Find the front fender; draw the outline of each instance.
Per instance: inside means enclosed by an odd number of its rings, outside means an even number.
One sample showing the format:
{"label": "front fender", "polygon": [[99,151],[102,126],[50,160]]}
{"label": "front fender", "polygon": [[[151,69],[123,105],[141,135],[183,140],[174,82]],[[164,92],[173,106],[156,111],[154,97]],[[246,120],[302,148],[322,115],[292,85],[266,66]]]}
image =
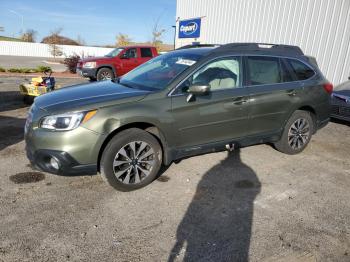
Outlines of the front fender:
{"label": "front fender", "polygon": [[102,68],[108,68],[112,70],[114,74],[114,76],[117,76],[117,72],[115,68],[110,64],[103,64],[99,65],[96,69],[96,73],[95,77],[97,77],[97,75],[98,71]]}

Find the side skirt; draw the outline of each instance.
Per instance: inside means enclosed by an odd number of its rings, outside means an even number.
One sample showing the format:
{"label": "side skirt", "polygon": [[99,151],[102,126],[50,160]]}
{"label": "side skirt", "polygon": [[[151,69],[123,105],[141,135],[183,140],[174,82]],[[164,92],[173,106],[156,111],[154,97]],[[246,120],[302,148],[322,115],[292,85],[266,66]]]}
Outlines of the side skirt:
{"label": "side skirt", "polygon": [[219,152],[227,150],[226,145],[233,145],[234,149],[260,144],[277,142],[281,138],[282,131],[277,131],[279,132],[270,133],[257,136],[252,136],[231,140],[219,141],[211,143],[193,146],[188,147],[176,148],[170,149],[168,153],[169,158],[166,164],[167,165],[174,161],[176,162],[180,160],[194,156],[206,154],[208,153]]}

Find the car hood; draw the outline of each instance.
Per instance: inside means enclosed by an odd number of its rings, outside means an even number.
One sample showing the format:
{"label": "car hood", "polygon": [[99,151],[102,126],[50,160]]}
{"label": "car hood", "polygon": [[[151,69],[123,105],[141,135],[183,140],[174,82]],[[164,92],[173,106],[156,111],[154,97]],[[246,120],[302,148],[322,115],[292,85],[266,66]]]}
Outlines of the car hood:
{"label": "car hood", "polygon": [[79,60],[79,62],[83,63],[87,62],[91,62],[103,60],[107,60],[111,58],[112,57],[107,57],[101,56],[103,57],[90,57],[82,59]]}
{"label": "car hood", "polygon": [[55,113],[88,109],[117,104],[136,101],[143,99],[150,91],[141,90],[132,88],[129,88],[111,81],[102,81],[93,83],[72,86],[60,89],[40,96],[35,99],[35,105],[44,110]]}

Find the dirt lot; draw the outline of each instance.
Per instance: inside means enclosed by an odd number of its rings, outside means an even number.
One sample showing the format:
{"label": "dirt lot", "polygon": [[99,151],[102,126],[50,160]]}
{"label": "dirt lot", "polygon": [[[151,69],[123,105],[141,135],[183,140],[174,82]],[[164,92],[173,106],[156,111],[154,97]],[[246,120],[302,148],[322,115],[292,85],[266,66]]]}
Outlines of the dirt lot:
{"label": "dirt lot", "polygon": [[[294,156],[281,154],[268,145],[260,145],[242,149],[230,154],[223,152],[194,157],[170,166],[160,178],[147,187],[137,191],[126,193],[117,192],[105,184],[99,176],[62,177],[34,171],[30,167],[24,154],[23,127],[27,110],[21,103],[3,99],[0,108],[0,164],[1,170],[0,191],[0,261],[247,261],[350,261],[350,127],[343,123],[331,123],[314,136],[308,148],[301,154]],[[0,92],[15,92],[14,79],[0,78]],[[79,80],[65,80],[65,84],[73,83]]]}

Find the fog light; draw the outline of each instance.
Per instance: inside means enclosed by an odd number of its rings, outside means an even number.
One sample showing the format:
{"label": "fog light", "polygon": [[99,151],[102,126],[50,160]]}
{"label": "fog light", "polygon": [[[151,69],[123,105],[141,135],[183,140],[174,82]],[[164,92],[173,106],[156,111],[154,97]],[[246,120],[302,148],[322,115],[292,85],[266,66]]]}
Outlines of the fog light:
{"label": "fog light", "polygon": [[58,170],[59,168],[59,163],[57,159],[53,157],[51,157],[50,162],[51,167],[54,169]]}

